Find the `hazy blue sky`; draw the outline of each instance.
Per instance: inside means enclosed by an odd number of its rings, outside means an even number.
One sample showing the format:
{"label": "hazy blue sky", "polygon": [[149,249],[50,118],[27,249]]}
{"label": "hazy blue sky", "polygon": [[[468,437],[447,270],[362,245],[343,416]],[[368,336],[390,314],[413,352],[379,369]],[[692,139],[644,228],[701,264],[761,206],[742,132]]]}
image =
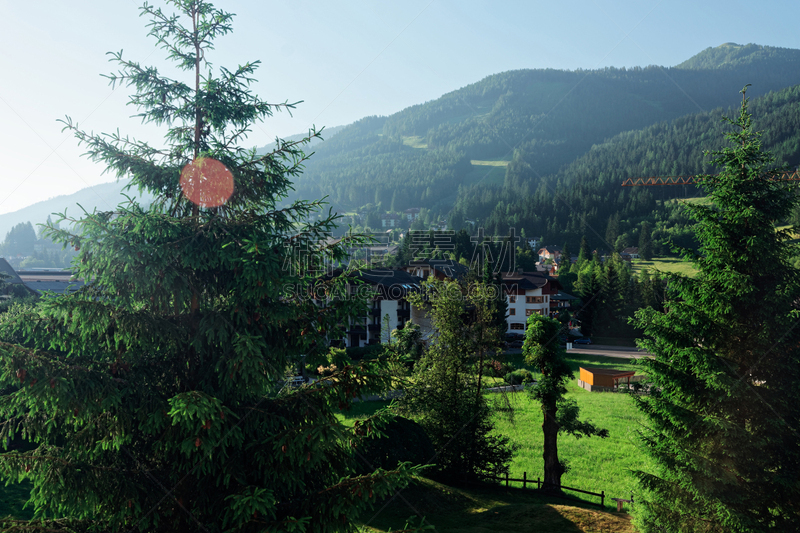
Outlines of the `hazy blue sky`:
{"label": "hazy blue sky", "polygon": [[[303,132],[311,125],[332,126],[346,124],[368,115],[387,115],[414,104],[421,103],[500,71],[525,68],[591,69],[612,66],[675,65],[706,48],[727,42],[750,43],[800,49],[800,5],[796,1],[678,0],[603,1],[575,0],[570,2],[536,1],[420,0],[367,1],[301,0],[290,2],[227,0],[216,5],[236,14],[233,33],[217,41],[217,50],[206,56],[215,65],[233,66],[258,59],[263,62],[254,91],[273,102],[304,100],[292,118],[284,113],[253,129],[248,145],[264,145],[280,136]],[[37,201],[114,179],[102,174],[102,167],[79,156],[83,151],[55,120],[68,114],[89,130],[108,132],[115,130],[157,142],[158,131],[129,118],[136,110],[125,104],[130,91],[123,87],[112,91],[100,74],[110,72],[105,52],[123,49],[125,57],[163,68],[162,53],[146,35],[145,20],[137,15],[139,3],[131,0],[38,0],[25,2],[0,0],[3,16],[0,63],[0,154],[3,162],[0,213],[14,211]]]}

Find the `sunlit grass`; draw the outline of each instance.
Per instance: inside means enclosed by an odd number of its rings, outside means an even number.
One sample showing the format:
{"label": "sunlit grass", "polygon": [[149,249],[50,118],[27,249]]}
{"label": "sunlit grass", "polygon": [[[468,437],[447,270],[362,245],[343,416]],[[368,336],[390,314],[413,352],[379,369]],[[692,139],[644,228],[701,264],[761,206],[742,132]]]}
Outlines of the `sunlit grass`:
{"label": "sunlit grass", "polygon": [[420,136],[405,136],[401,138],[403,139],[403,144],[412,148],[421,149],[427,149],[428,145],[424,142],[424,138]]}
{"label": "sunlit grass", "polygon": [[471,160],[470,163],[475,166],[489,166],[504,167],[508,165],[510,161],[500,160]]}
{"label": "sunlit grass", "polygon": [[696,271],[691,263],[687,262],[680,258],[661,257],[663,258],[654,258],[649,261],[641,259],[636,259],[632,260],[633,271],[639,273],[646,269],[652,273],[656,271],[676,273],[691,277],[695,275]]}
{"label": "sunlit grass", "polygon": [[[569,354],[568,361],[576,376],[568,385],[567,397],[576,401],[581,410],[581,418],[609,431],[609,437],[605,439],[594,437],[577,439],[569,435],[561,434],[558,442],[560,459],[564,459],[569,463],[570,471],[561,479],[564,485],[594,492],[605,491],[607,497],[629,498],[631,492],[636,490],[636,481],[631,473],[632,469],[647,469],[648,459],[636,445],[637,432],[644,420],[629,396],[621,393],[589,392],[579,387],[577,381],[579,367],[598,367],[640,371],[634,360],[579,354]],[[513,421],[502,413],[495,415],[496,431],[511,438],[513,442],[521,446],[511,465],[512,477],[521,477],[524,471],[529,478],[543,477],[543,451],[542,414],[539,404],[533,401],[525,391],[508,395],[514,410]]]}

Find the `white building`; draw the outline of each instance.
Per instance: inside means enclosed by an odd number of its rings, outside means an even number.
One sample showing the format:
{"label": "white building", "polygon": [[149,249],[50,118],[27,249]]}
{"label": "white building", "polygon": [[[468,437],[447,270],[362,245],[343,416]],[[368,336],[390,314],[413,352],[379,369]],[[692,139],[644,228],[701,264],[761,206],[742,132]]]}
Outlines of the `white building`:
{"label": "white building", "polygon": [[419,291],[421,279],[402,270],[394,269],[371,269],[358,272],[355,277],[363,283],[354,286],[360,295],[364,289],[370,291],[373,295],[367,315],[362,317],[351,318],[347,327],[343,345],[349,347],[360,347],[389,341],[391,330],[402,328],[408,320],[412,319],[412,307],[406,298],[410,293]]}
{"label": "white building", "polygon": [[508,305],[507,325],[508,323],[507,333],[513,333],[524,334],[528,317],[535,313],[544,316],[550,316],[551,297],[557,295],[561,287],[557,280],[542,272],[517,272],[513,273],[503,273],[503,283]]}

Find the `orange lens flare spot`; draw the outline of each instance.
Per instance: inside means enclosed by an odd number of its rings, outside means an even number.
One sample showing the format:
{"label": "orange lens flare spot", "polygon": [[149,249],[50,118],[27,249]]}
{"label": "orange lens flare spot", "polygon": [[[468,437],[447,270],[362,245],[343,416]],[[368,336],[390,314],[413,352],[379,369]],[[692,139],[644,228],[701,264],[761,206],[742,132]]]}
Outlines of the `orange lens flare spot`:
{"label": "orange lens flare spot", "polygon": [[232,174],[223,163],[214,159],[200,157],[185,166],[181,173],[180,183],[184,196],[199,207],[217,207],[226,203],[234,191],[234,180]]}

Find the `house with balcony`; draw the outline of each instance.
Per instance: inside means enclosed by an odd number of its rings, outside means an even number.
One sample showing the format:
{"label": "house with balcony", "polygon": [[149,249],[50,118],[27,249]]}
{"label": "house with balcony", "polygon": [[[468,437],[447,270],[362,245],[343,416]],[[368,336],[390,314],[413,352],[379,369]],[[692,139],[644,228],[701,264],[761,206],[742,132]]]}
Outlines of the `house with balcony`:
{"label": "house with balcony", "polygon": [[382,215],[381,216],[381,227],[390,229],[393,228],[400,228],[404,217],[400,215],[393,213],[387,213]]}
{"label": "house with balcony", "polygon": [[528,317],[535,313],[544,316],[550,316],[551,308],[551,298],[557,295],[561,287],[557,279],[550,277],[546,272],[522,272],[518,271],[511,273],[502,273],[503,288],[506,295],[508,307],[507,322],[507,333],[513,333],[524,334]]}
{"label": "house with balcony", "polygon": [[555,264],[560,259],[562,251],[560,246],[546,246],[539,249],[537,253],[538,253],[540,262],[543,262],[549,259]]}
{"label": "house with balcony", "polygon": [[563,310],[568,309],[573,305],[577,305],[580,300],[579,298],[559,290],[557,294],[550,296],[550,310],[551,314],[557,313]]}
{"label": "house with balcony", "polygon": [[350,287],[350,293],[363,294],[364,289],[372,295],[366,316],[351,317],[346,327],[344,342],[345,347],[360,347],[389,341],[391,330],[402,329],[406,322],[412,318],[412,306],[407,299],[408,295],[419,290],[421,279],[400,269],[364,269],[354,274],[354,282]]}

